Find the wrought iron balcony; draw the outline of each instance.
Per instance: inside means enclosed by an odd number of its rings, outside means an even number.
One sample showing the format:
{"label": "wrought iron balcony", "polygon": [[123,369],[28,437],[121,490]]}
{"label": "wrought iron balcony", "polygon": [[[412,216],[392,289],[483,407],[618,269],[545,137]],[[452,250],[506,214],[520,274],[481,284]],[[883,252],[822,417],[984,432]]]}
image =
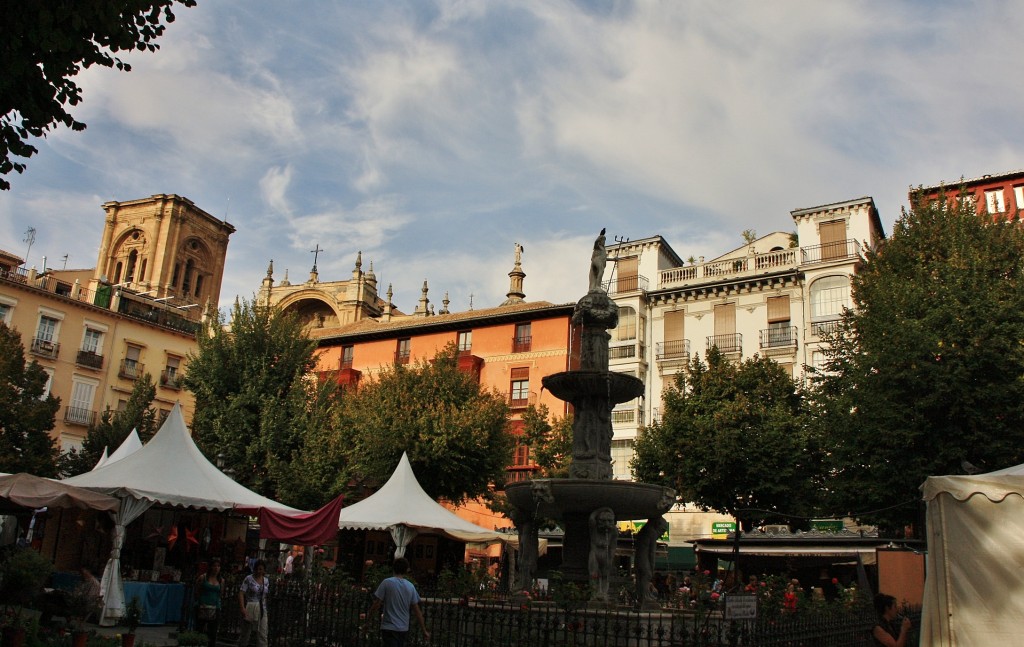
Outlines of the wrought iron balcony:
{"label": "wrought iron balcony", "polygon": [[399,351],[395,353],[395,364],[409,364],[411,355],[409,351]]}
{"label": "wrought iron balcony", "polygon": [[161,372],[160,380],[161,385],[169,389],[180,390],[181,386],[181,376],[177,370],[171,371],[166,369]]}
{"label": "wrought iron balcony", "polygon": [[144,365],[134,360],[125,359],[121,361],[119,369],[119,376],[126,379],[133,380],[140,379],[144,373]]}
{"label": "wrought iron balcony", "polygon": [[836,332],[839,328],[840,322],[839,318],[834,320],[814,322],[811,325],[811,330],[814,335],[819,336]]}
{"label": "wrought iron balcony", "polygon": [[103,365],[103,356],[98,354],[94,351],[79,350],[76,356],[76,364],[94,369],[101,369]]}
{"label": "wrought iron balcony", "polygon": [[844,240],[801,248],[802,264],[812,264],[847,260],[855,258],[860,254],[860,245],[858,241],[853,239]]}
{"label": "wrought iron balcony", "polygon": [[96,419],[96,412],[88,409],[72,406],[66,406],[64,414],[64,421],[69,424],[85,426],[89,426],[93,425]]}
{"label": "wrought iron balcony", "polygon": [[522,336],[513,338],[512,343],[512,352],[517,353],[530,352],[532,347],[532,336]]}
{"label": "wrought iron balcony", "polygon": [[629,275],[627,276],[619,276],[603,283],[602,287],[610,294],[622,293],[638,291],[642,291],[647,292],[649,283],[648,278],[641,275]]}
{"label": "wrought iron balcony", "polygon": [[707,351],[716,346],[721,353],[738,353],[742,352],[742,334],[738,333],[731,334],[713,335],[707,337]]}
{"label": "wrought iron balcony", "polygon": [[656,343],[655,353],[657,361],[670,360],[679,360],[688,361],[690,354],[690,340],[671,340],[673,341],[660,342]]}
{"label": "wrought iron balcony", "polygon": [[537,401],[537,394],[534,392],[528,392],[526,393],[520,392],[510,393],[508,397],[508,401],[510,409],[524,409],[533,404],[535,405]]}
{"label": "wrought iron balcony", "polygon": [[642,350],[638,349],[639,344],[633,341],[626,343],[609,347],[609,359],[611,360],[635,358],[644,356]]}
{"label": "wrought iron balcony", "polygon": [[760,337],[759,341],[761,349],[771,348],[794,347],[798,346],[798,332],[797,327],[792,326],[769,328],[760,330]]}
{"label": "wrought iron balcony", "polygon": [[60,344],[54,341],[38,338],[33,338],[30,348],[31,353],[45,358],[56,359],[59,353]]}

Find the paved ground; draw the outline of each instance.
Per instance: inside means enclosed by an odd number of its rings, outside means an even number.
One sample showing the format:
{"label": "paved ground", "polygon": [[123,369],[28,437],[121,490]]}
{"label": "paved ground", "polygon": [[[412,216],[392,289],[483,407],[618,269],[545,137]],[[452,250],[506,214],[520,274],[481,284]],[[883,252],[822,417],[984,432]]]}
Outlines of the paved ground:
{"label": "paved ground", "polygon": [[[141,645],[142,642],[159,647],[173,646],[177,644],[177,636],[178,628],[176,624],[161,626],[141,626],[136,629],[136,646]],[[92,624],[87,624],[86,629],[95,630],[99,635],[112,636],[125,632],[125,627],[102,627]]]}

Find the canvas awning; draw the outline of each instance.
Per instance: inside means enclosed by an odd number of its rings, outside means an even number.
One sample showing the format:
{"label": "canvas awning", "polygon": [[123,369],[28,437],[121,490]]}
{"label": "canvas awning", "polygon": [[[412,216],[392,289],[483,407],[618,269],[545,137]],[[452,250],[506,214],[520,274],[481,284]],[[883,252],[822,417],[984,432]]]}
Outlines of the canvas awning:
{"label": "canvas awning", "polygon": [[33,509],[45,507],[90,509],[102,511],[116,512],[121,504],[119,499],[90,490],[73,486],[63,482],[24,473],[0,475],[0,498],[14,505]]}
{"label": "canvas awning", "polygon": [[[876,547],[837,546],[783,545],[741,545],[739,553],[741,557],[746,556],[781,557],[818,557],[846,559],[854,563],[859,555],[864,565],[872,565],[876,563]],[[729,561],[734,553],[732,547],[721,546],[709,547],[701,546],[696,550],[700,553],[715,555],[722,559]]]}

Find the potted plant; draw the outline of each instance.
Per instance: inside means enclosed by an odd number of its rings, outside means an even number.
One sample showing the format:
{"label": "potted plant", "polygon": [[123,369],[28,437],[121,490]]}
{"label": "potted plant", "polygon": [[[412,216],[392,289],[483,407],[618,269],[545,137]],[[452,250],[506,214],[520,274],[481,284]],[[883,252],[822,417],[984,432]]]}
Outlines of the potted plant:
{"label": "potted plant", "polygon": [[4,619],[3,634],[4,644],[19,647],[25,643],[26,624],[22,616],[22,609],[39,595],[52,570],[52,564],[37,552],[31,549],[25,548],[13,550],[0,564],[0,604],[4,604]]}
{"label": "potted plant", "polygon": [[177,644],[181,647],[208,647],[208,638],[206,634],[194,631],[187,631],[179,634]]}
{"label": "potted plant", "polygon": [[135,642],[135,632],[141,621],[141,607],[138,597],[133,597],[130,602],[126,605],[122,619],[122,623],[127,629],[126,633],[121,635],[122,647],[133,647]]}

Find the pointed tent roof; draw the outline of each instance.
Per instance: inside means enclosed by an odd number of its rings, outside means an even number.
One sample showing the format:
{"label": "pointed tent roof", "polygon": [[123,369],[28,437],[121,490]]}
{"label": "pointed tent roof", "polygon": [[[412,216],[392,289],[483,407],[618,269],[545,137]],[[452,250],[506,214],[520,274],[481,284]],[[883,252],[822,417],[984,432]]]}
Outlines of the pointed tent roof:
{"label": "pointed tent roof", "polygon": [[235,482],[210,463],[197,447],[188,432],[181,411],[180,404],[175,404],[160,429],[145,446],[116,462],[109,462],[98,469],[63,480],[68,484],[91,489],[119,497],[129,496],[167,505],[219,510],[232,509],[254,513],[263,508],[289,512],[299,511],[260,495]]}
{"label": "pointed tent roof", "polygon": [[464,541],[488,541],[500,538],[500,534],[468,522],[437,503],[424,492],[413,472],[407,455],[403,453],[401,460],[388,481],[373,495],[340,511],[339,528],[346,529],[389,530],[395,526],[404,526],[423,532],[439,532]]}
{"label": "pointed tent roof", "polygon": [[138,434],[137,429],[133,429],[116,451],[111,454],[103,465],[108,465],[118,461],[132,454],[142,448],[143,445]]}
{"label": "pointed tent roof", "polygon": [[101,456],[92,470],[97,469],[105,464],[109,459],[107,448],[105,445]]}

